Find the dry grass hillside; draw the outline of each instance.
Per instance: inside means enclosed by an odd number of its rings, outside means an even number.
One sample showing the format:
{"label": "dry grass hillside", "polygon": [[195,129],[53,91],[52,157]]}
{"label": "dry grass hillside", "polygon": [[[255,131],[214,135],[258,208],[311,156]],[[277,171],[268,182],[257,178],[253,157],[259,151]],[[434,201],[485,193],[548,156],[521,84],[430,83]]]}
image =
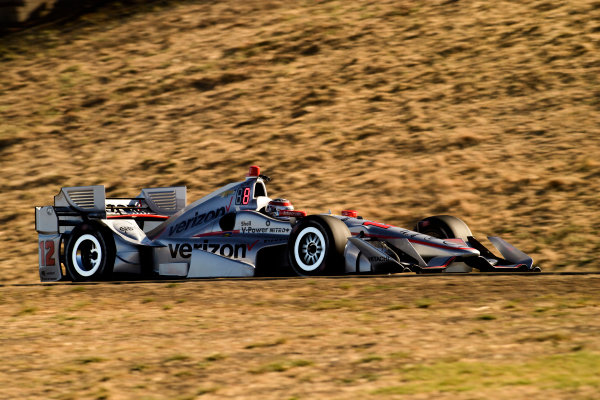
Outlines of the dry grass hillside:
{"label": "dry grass hillside", "polygon": [[0,399],[110,400],[115,399],[175,400],[236,399],[312,400],[316,399],[493,400],[594,400],[598,398],[600,351],[598,308],[600,304],[600,276],[483,276],[474,274],[469,276],[410,276],[327,279],[233,280],[192,281],[164,284],[153,283],[81,285],[0,286],[0,366]]}
{"label": "dry grass hillside", "polygon": [[252,163],[274,178],[269,193],[291,199],[298,208],[316,212],[354,207],[367,217],[410,227],[421,217],[445,212],[465,218],[476,235],[499,234],[533,256],[545,270],[597,270],[600,175],[600,2],[596,0],[531,0],[335,1],[224,0],[220,1],[171,1],[110,3],[76,19],[0,37],[0,282],[33,282],[38,280],[33,205],[50,204],[60,186],[105,184],[110,195],[136,195],[142,186],[187,185],[189,199],[200,197],[223,183],[242,177]]}

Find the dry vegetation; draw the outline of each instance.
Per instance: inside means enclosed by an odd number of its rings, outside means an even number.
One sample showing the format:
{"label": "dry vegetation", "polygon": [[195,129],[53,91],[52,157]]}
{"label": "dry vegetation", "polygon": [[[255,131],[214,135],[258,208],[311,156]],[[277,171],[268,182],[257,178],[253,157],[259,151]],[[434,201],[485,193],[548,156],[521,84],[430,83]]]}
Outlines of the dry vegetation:
{"label": "dry vegetation", "polygon": [[[190,200],[226,182],[242,177],[249,165],[258,164],[273,178],[271,194],[290,198],[298,208],[314,212],[354,207],[367,217],[409,227],[422,216],[446,212],[465,218],[477,236],[497,233],[533,255],[544,269],[560,271],[598,270],[600,216],[597,195],[600,190],[600,2],[588,0],[320,1],[137,1],[110,3],[71,21],[34,28],[0,38],[0,282],[10,285],[38,281],[33,206],[51,203],[60,186],[106,184],[110,196],[136,195],[141,187],[186,184]],[[576,276],[470,276],[257,280],[219,280],[164,284],[0,286],[0,399],[189,399],[196,398],[311,399],[317,398],[496,399],[594,399],[600,389],[599,307],[600,278]]]}
{"label": "dry vegetation", "polygon": [[600,350],[598,313],[600,286],[599,276],[468,276],[412,276],[370,278],[194,281],[172,283],[24,286],[0,287],[0,366],[0,399],[189,399],[220,398],[276,399],[535,399],[595,400],[600,389]]}
{"label": "dry vegetation", "polygon": [[600,55],[600,3],[596,1],[397,1],[231,1],[113,2],[75,20],[4,36],[0,45],[0,273],[0,281],[37,281],[33,205],[49,204],[61,185],[105,184],[112,195],[136,195],[142,186],[187,184],[190,199],[199,198],[219,185],[243,176],[249,164],[259,164],[274,180],[270,193],[291,198],[298,208],[319,212],[354,207],[367,217],[410,227],[421,217],[444,212],[465,218],[477,235],[500,234],[532,255],[547,270],[597,270],[600,175]]}

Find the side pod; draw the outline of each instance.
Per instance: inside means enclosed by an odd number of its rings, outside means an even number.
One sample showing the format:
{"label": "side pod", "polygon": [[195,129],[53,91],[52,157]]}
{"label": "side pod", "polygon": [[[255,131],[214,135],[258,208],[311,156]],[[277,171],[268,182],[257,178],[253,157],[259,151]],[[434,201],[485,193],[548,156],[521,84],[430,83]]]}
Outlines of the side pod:
{"label": "side pod", "polygon": [[193,249],[189,270],[187,276],[189,278],[214,277],[249,277],[254,276],[255,269],[252,265],[239,261],[223,257],[212,253],[197,249]]}

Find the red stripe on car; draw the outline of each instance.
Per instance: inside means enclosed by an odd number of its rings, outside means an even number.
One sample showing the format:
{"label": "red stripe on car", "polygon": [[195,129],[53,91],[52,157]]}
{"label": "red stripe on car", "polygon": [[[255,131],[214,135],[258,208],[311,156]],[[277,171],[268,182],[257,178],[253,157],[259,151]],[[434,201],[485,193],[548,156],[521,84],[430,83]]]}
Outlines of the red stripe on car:
{"label": "red stripe on car", "polygon": [[119,215],[107,216],[107,219],[111,219],[130,218],[146,218],[163,219],[167,219],[170,217],[168,216],[163,215],[147,214],[121,214],[123,215]]}

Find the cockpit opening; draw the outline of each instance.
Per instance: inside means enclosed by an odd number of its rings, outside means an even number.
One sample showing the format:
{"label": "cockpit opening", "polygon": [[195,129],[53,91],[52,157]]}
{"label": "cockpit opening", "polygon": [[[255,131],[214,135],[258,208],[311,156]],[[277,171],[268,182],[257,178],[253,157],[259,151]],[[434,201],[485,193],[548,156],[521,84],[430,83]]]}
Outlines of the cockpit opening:
{"label": "cockpit opening", "polygon": [[263,182],[256,182],[254,190],[254,198],[256,198],[262,196],[266,197],[267,195],[266,188]]}

